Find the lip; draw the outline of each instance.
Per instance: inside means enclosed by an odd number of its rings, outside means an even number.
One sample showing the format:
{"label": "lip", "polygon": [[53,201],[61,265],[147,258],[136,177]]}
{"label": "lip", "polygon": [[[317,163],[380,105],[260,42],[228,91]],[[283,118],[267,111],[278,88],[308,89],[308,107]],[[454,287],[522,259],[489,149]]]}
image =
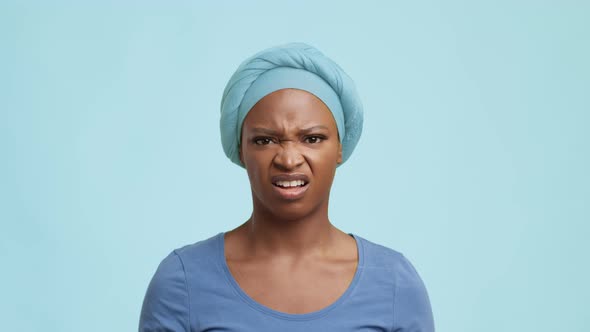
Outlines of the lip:
{"label": "lip", "polygon": [[282,198],[286,200],[296,200],[302,197],[305,193],[309,187],[309,183],[306,183],[304,186],[298,187],[283,188],[275,185],[273,183],[273,189],[275,193],[276,193]]}
{"label": "lip", "polygon": [[279,181],[287,181],[302,180],[306,183],[309,183],[309,179],[308,176],[302,173],[294,173],[290,174],[280,174],[276,175],[271,178],[271,181],[273,184]]}
{"label": "lip", "polygon": [[[309,178],[306,174],[280,174],[272,177],[271,180],[274,192],[278,194],[282,198],[286,200],[296,200],[304,196],[305,193],[309,187]],[[283,188],[274,184],[278,181],[293,181],[295,180],[300,180],[304,181],[305,185],[298,187]]]}

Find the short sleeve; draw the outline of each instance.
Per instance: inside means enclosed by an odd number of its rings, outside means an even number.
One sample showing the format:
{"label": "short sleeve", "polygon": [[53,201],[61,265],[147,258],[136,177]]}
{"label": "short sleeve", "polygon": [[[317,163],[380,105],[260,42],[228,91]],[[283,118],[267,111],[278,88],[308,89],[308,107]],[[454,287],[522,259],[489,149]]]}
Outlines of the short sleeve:
{"label": "short sleeve", "polygon": [[435,332],[434,321],[430,301],[424,283],[411,263],[402,255],[399,263],[396,269],[396,283],[394,297],[394,325],[393,332]]}
{"label": "short sleeve", "polygon": [[146,292],[141,311],[139,325],[139,332],[187,332],[190,330],[189,325],[189,299],[184,268],[180,257],[173,251],[161,262],[150,282]]}

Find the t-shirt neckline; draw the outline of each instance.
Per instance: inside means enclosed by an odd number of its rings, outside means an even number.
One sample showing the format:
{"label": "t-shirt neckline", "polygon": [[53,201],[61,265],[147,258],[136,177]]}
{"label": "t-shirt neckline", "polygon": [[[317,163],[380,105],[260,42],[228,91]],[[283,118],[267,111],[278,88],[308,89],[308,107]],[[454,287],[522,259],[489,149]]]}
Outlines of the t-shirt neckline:
{"label": "t-shirt neckline", "polygon": [[364,265],[364,248],[360,237],[351,233],[347,233],[355,239],[357,246],[357,252],[358,258],[357,267],[353,278],[345,292],[335,301],[329,305],[319,310],[302,314],[294,314],[278,311],[270,308],[256,301],[243,291],[231,273],[225,259],[225,245],[224,238],[225,232],[221,232],[216,236],[217,254],[217,259],[222,267],[223,273],[229,283],[235,291],[238,296],[251,307],[265,314],[288,320],[297,320],[299,321],[315,319],[323,316],[337,307],[349,297],[358,283],[362,273]]}

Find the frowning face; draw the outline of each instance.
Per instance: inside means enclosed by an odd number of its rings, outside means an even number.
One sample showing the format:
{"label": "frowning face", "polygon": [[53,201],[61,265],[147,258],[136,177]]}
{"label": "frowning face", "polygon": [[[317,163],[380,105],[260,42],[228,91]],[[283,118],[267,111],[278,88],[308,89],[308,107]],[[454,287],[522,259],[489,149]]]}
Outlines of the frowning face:
{"label": "frowning face", "polygon": [[265,96],[249,111],[243,123],[240,150],[240,159],[247,169],[253,196],[254,208],[270,213],[284,220],[291,220],[300,218],[323,209],[327,211],[330,190],[337,165],[342,162],[342,150],[335,121],[330,111],[324,103],[311,93],[296,89],[282,89]]}

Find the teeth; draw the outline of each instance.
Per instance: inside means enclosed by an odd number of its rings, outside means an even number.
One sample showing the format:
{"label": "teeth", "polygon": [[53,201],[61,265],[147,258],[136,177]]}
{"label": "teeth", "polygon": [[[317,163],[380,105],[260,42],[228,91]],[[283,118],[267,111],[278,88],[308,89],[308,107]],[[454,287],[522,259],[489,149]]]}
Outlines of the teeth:
{"label": "teeth", "polygon": [[291,187],[302,186],[304,185],[304,181],[302,180],[295,180],[291,181],[279,181],[275,184],[281,187]]}

